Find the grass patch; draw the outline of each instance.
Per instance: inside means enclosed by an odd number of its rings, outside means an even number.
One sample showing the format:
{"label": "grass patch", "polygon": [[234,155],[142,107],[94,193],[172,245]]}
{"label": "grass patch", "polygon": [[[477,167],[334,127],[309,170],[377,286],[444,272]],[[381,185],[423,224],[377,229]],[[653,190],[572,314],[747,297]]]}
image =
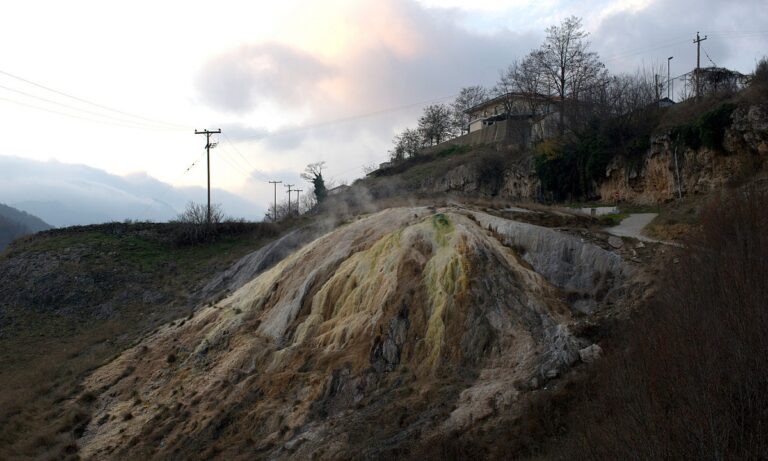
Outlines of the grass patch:
{"label": "grass patch", "polygon": [[625,219],[629,216],[629,214],[623,213],[616,213],[610,214],[602,215],[597,218],[600,224],[605,227],[612,227],[617,225],[621,223]]}

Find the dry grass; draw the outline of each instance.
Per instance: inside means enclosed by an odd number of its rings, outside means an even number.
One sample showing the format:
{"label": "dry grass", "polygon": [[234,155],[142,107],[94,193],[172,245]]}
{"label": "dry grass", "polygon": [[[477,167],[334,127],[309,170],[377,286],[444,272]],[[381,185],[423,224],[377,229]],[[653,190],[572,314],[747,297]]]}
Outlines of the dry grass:
{"label": "dry grass", "polygon": [[[110,360],[159,324],[190,314],[189,295],[218,270],[222,270],[238,258],[262,245],[266,237],[276,232],[272,225],[244,225],[214,244],[180,248],[174,244],[172,226],[163,224],[135,223],[112,223],[103,225],[54,230],[16,242],[3,256],[0,264],[8,264],[13,259],[41,253],[56,254],[76,246],[86,248],[79,261],[65,267],[74,278],[93,278],[92,273],[119,273],[125,283],[111,283],[104,289],[114,313],[107,319],[94,318],[87,310],[67,313],[65,305],[16,305],[8,299],[0,300],[0,308],[6,322],[0,336],[0,459],[66,459],[77,455],[76,440],[87,422],[95,395],[82,393],[80,382],[90,371]],[[166,295],[161,303],[147,303],[135,296],[124,299],[120,297],[126,284],[148,290],[163,291]],[[23,289],[34,290],[46,280],[42,279]],[[34,281],[35,274],[25,274],[25,279]],[[74,292],[83,287],[61,287]],[[175,269],[168,271],[170,261]]]}
{"label": "dry grass", "polygon": [[763,459],[768,450],[768,349],[768,310],[764,301],[768,296],[768,214],[764,209],[768,194],[751,190],[739,190],[717,198],[702,213],[702,231],[688,240],[688,249],[680,257],[680,263],[667,271],[659,294],[647,310],[636,318],[628,335],[628,345],[600,365],[596,379],[585,387],[585,402],[577,406],[571,434],[558,444],[563,448],[554,451],[553,457],[565,459]]}

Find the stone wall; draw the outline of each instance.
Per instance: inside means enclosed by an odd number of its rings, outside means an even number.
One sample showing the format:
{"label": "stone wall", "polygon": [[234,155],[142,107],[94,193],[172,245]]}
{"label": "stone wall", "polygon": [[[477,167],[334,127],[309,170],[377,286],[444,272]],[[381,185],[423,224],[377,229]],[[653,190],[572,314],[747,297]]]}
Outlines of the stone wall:
{"label": "stone wall", "polygon": [[531,133],[531,126],[529,120],[526,119],[522,120],[506,120],[497,122],[480,130],[456,137],[432,147],[424,149],[423,153],[428,154],[455,145],[480,146],[491,146],[500,149],[506,149],[514,147],[520,147],[529,145]]}

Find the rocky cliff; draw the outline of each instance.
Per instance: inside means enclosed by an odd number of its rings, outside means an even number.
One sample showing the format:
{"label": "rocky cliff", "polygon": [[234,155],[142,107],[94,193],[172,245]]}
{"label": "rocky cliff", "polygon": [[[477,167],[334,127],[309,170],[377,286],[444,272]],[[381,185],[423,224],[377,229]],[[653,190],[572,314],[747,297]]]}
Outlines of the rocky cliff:
{"label": "rocky cliff", "polygon": [[485,146],[449,145],[441,150],[434,148],[427,154],[375,172],[366,178],[355,183],[351,191],[352,196],[356,193],[355,189],[365,189],[375,199],[406,195],[432,195],[451,194],[475,196],[496,197],[506,199],[535,199],[539,189],[539,181],[535,171],[533,159],[529,152],[516,149]]}
{"label": "rocky cliff", "polygon": [[633,162],[624,157],[618,156],[613,159],[606,170],[605,180],[599,184],[599,194],[604,201],[626,201],[643,204],[663,203],[681,195],[703,194],[720,189],[724,186],[747,178],[761,168],[768,154],[768,104],[763,103],[736,108],[730,116],[730,125],[724,130],[722,146],[713,148],[702,146],[694,148],[677,141],[669,130],[652,138],[650,148],[642,158]]}

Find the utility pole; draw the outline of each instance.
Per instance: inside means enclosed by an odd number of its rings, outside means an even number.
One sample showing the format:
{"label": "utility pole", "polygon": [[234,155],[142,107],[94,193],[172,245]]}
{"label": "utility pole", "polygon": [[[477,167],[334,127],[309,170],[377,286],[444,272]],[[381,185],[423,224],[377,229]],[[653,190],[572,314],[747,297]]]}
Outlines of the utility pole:
{"label": "utility pole", "polygon": [[700,39],[699,32],[697,32],[696,39],[692,41],[697,45],[697,56],[696,79],[696,98],[698,99],[700,95],[700,43],[708,38],[706,36]]}
{"label": "utility pole", "polygon": [[671,87],[670,72],[670,62],[673,58],[673,56],[669,56],[667,62],[668,66],[668,71],[667,90],[667,98],[671,100],[670,91]]}
{"label": "utility pole", "polygon": [[658,74],[654,74],[654,79],[655,85],[654,85],[657,104],[658,106],[658,102],[660,99],[660,91],[659,80],[659,76]]}
{"label": "utility pole", "polygon": [[288,216],[292,215],[291,214],[291,194],[292,190],[291,188],[295,185],[289,184],[287,184],[284,186],[288,188]]}
{"label": "utility pole", "polygon": [[297,193],[296,205],[296,214],[299,215],[300,215],[300,201],[299,201],[301,189],[294,189],[293,191]]}
{"label": "utility pole", "polygon": [[273,218],[273,222],[277,222],[277,211],[276,192],[276,188],[277,184],[281,184],[283,182],[281,181],[269,181],[269,183],[274,185],[274,199]]}
{"label": "utility pole", "polygon": [[208,189],[207,198],[207,223],[210,224],[211,222],[211,210],[210,187],[210,149],[215,147],[217,143],[211,143],[210,138],[210,134],[217,134],[221,133],[221,128],[213,131],[205,129],[201,131],[195,130],[195,134],[206,134],[207,167],[207,191]]}

